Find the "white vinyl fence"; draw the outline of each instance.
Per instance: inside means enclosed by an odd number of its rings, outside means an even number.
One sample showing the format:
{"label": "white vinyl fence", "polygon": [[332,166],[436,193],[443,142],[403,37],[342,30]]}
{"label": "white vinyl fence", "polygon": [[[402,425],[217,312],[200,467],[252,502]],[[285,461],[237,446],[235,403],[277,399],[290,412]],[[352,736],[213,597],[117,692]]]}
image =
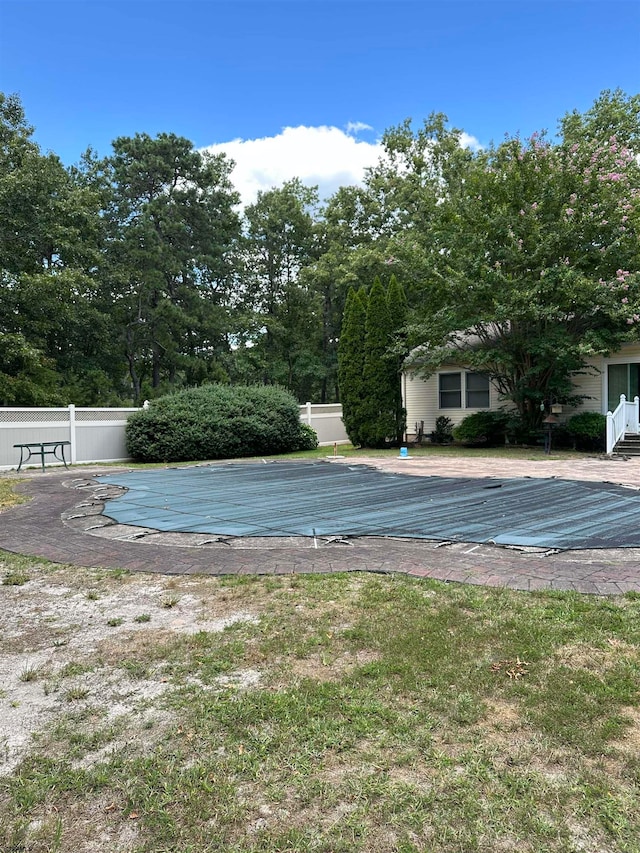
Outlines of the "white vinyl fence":
{"label": "white vinyl fence", "polygon": [[[128,417],[138,408],[82,408],[70,405],[62,408],[0,408],[0,469],[17,468],[20,458],[20,451],[13,445],[33,442],[60,441],[71,441],[64,456],[72,463],[90,463],[124,461],[128,459],[125,443],[125,428]],[[342,408],[340,404],[314,405],[308,403],[300,407],[301,422],[308,423],[317,431],[320,444],[344,443],[348,441],[342,420]],[[40,466],[39,457],[34,457],[29,466]],[[47,458],[47,465],[52,464]]]}
{"label": "white vinyl fence", "polygon": [[342,419],[342,407],[341,403],[333,404],[315,404],[307,403],[300,407],[300,417],[302,422],[308,424],[316,431],[320,445],[344,444],[349,442]]}
{"label": "white vinyl fence", "polygon": [[[64,455],[73,463],[106,462],[128,459],[125,444],[125,426],[129,415],[138,410],[134,408],[82,408],[70,405],[63,408],[0,408],[0,468],[17,467],[20,457],[20,451],[14,448],[14,444],[63,440],[72,443]],[[40,464],[34,457],[33,465]]]}

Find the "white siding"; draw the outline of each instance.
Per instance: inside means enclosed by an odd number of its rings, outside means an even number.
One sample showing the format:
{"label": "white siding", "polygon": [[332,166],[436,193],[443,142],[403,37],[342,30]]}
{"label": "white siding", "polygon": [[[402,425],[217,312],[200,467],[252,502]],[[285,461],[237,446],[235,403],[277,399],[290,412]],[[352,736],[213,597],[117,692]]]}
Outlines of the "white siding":
{"label": "white siding", "polygon": [[[463,372],[459,366],[449,365],[443,365],[440,370],[427,379],[423,379],[416,374],[409,372],[405,373],[404,392],[404,404],[407,414],[407,434],[410,439],[416,434],[416,424],[424,423],[424,435],[428,436],[435,428],[436,419],[441,416],[448,417],[454,425],[458,424],[468,415],[485,409],[475,408],[439,408],[439,373],[456,372]],[[505,405],[499,398],[498,390],[490,384],[490,409],[498,409],[501,405]]]}
{"label": "white siding", "polygon": [[[424,435],[427,436],[434,430],[436,418],[446,416],[455,424],[479,409],[440,409],[438,393],[438,372],[458,372],[462,368],[452,365],[443,365],[440,370],[427,379],[420,378],[416,373],[408,371],[404,374],[403,390],[404,394],[404,404],[407,414],[407,435],[410,440],[416,433],[416,424],[424,423]],[[605,414],[607,409],[606,367],[610,363],[640,362],[640,342],[626,345],[616,355],[606,358],[600,356],[589,360],[590,369],[587,373],[574,377],[576,393],[588,396],[579,407],[569,409],[566,406],[561,418],[563,420],[581,411],[595,411]],[[500,400],[497,390],[491,385],[490,394],[490,410],[509,405]]]}
{"label": "white siding", "polygon": [[587,395],[579,406],[563,412],[562,420],[584,411],[605,413],[606,409],[603,396],[604,392],[604,384],[606,371],[604,358],[600,356],[588,360],[589,372],[572,378],[576,394]]}
{"label": "white siding", "polygon": [[624,345],[617,354],[607,357],[599,357],[589,360],[589,364],[595,368],[594,375],[584,375],[575,377],[574,382],[577,393],[588,395],[592,399],[587,399],[578,407],[570,411],[570,415],[583,411],[596,411],[606,415],[607,409],[607,364],[631,363],[640,362],[640,342]]}

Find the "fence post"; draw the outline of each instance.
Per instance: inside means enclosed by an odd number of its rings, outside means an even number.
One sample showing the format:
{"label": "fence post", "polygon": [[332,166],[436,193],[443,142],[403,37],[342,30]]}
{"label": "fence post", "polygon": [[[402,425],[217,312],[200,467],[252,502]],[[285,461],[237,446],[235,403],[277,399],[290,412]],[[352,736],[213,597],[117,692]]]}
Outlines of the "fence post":
{"label": "fence post", "polygon": [[68,407],[69,413],[69,430],[71,447],[70,445],[70,460],[72,464],[76,464],[77,458],[76,431],[75,410],[75,405],[70,403]]}
{"label": "fence post", "polygon": [[614,432],[613,413],[609,410],[606,415],[606,451],[607,455],[611,455],[613,448],[615,444],[614,436]]}
{"label": "fence post", "polygon": [[307,402],[306,405],[306,412],[307,424],[312,427],[312,406],[311,402]]}

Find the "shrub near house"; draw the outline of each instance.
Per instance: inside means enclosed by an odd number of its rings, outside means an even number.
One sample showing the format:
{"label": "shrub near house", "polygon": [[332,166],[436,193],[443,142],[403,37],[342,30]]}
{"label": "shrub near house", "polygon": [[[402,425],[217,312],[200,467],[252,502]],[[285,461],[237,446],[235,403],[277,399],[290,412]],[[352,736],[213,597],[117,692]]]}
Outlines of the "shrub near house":
{"label": "shrub near house", "polygon": [[141,462],[163,462],[231,458],[283,453],[317,447],[317,436],[309,426],[300,423],[298,405],[294,397],[282,389],[274,386],[234,386],[208,385],[159,398],[147,409],[139,411],[130,417],[126,429],[127,450],[131,457]]}
{"label": "shrub near house", "polygon": [[576,449],[590,451],[605,451],[606,417],[599,413],[585,411],[570,418],[567,423],[565,429]]}
{"label": "shrub near house", "polygon": [[453,435],[456,440],[465,444],[474,445],[482,444],[492,446],[504,444],[510,416],[506,411],[479,411],[467,416],[453,430]]}

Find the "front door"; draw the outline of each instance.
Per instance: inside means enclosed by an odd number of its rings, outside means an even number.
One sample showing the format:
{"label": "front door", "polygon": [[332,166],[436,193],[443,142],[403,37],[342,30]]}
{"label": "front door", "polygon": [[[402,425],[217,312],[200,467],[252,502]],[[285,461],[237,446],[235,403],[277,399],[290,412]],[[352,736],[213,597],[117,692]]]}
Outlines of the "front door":
{"label": "front door", "polygon": [[640,396],[640,363],[624,363],[622,364],[608,364],[608,411],[614,411],[617,407],[620,401],[620,396],[624,394],[628,402],[632,402],[636,396]]}

